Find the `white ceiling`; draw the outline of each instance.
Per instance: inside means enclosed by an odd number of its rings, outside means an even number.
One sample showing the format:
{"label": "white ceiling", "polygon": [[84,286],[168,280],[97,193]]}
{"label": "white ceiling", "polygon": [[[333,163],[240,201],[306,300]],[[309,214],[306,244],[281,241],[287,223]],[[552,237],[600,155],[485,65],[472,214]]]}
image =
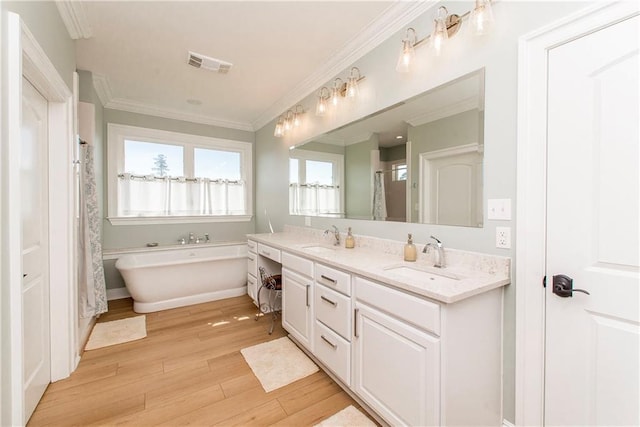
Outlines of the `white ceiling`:
{"label": "white ceiling", "polygon": [[[395,31],[401,29],[431,2],[357,1],[91,1],[69,1],[67,6],[75,12],[76,32],[92,37],[76,40],[77,68],[94,72],[98,94],[107,107],[171,117],[247,130],[256,130],[326,82]],[[233,63],[229,74],[219,74],[187,65],[188,50]],[[69,29],[69,19],[64,19]]]}

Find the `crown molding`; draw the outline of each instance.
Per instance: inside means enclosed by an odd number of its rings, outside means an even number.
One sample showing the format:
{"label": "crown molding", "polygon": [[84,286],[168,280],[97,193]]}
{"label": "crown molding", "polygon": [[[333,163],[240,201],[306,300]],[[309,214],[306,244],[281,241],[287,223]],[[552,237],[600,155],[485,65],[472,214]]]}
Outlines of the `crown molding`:
{"label": "crown molding", "polygon": [[436,4],[436,0],[429,0],[425,1],[396,1],[388,8],[374,21],[352,38],[314,73],[302,81],[265,111],[252,123],[255,130],[259,129],[268,123],[274,118],[322,86],[328,81],[378,46],[394,34],[402,29],[423,13],[432,8]]}
{"label": "crown molding", "polygon": [[64,23],[71,38],[75,40],[83,38],[86,39],[92,37],[93,31],[85,11],[84,3],[79,0],[56,0],[55,2],[60,15]]}
{"label": "crown molding", "polygon": [[105,108],[172,119],[227,128],[253,132],[255,130],[249,122],[238,122],[220,119],[204,115],[200,115],[177,110],[164,108],[153,105],[121,98],[115,98],[112,93],[110,84],[108,79],[105,75],[93,73],[93,82],[94,88],[102,104]]}
{"label": "crown molding", "polygon": [[110,84],[107,77],[104,75],[96,73],[92,73],[92,77],[93,85],[97,95],[101,102],[103,106],[110,102],[113,98]]}
{"label": "crown molding", "polygon": [[159,117],[215,126],[252,132],[255,130],[249,122],[238,122],[215,118],[210,116],[187,113],[182,111],[164,108],[135,101],[120,98],[116,98],[109,101],[105,106],[106,108]]}
{"label": "crown molding", "polygon": [[417,115],[405,121],[412,126],[418,126],[441,119],[470,110],[479,109],[479,99],[476,95],[451,105],[446,106],[446,107],[430,111]]}

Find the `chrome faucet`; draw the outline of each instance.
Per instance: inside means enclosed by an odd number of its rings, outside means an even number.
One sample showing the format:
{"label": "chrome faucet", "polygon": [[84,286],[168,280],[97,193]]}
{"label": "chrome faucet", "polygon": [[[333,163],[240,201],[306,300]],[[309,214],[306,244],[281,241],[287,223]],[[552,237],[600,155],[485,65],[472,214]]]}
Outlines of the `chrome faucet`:
{"label": "chrome faucet", "polygon": [[334,244],[334,246],[339,246],[340,244],[340,233],[338,228],[334,225],[332,225],[333,229],[333,231],[329,229],[325,230],[324,233],[326,235],[330,233],[333,233],[335,239]]}
{"label": "chrome faucet", "polygon": [[432,235],[430,237],[435,240],[435,244],[434,242],[427,243],[423,249],[422,253],[429,253],[429,248],[436,248],[436,255],[434,263],[434,267],[439,268],[445,268],[445,256],[444,247],[441,241]]}
{"label": "chrome faucet", "polygon": [[196,238],[194,233],[190,231],[188,239],[188,243],[191,244],[196,243]]}

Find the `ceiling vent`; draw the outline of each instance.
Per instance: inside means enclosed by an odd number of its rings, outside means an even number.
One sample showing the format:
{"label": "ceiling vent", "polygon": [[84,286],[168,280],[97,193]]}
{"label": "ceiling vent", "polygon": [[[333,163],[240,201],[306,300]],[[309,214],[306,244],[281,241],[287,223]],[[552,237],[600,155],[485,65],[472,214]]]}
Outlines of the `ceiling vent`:
{"label": "ceiling vent", "polygon": [[229,71],[232,66],[231,63],[192,52],[189,52],[188,64],[196,68],[200,68],[216,72],[225,74]]}

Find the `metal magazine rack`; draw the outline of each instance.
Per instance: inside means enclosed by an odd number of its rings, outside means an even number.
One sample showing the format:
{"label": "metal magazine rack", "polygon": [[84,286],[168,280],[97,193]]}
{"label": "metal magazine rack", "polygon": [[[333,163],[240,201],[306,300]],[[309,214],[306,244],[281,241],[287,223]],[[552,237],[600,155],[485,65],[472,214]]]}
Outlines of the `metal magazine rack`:
{"label": "metal magazine rack", "polygon": [[[276,320],[280,311],[276,303],[280,300],[282,293],[282,278],[281,274],[277,274],[269,275],[262,265],[259,269],[261,284],[257,292],[257,300],[259,311],[256,315],[255,320],[257,321],[261,315],[271,313],[271,322],[269,330],[269,334],[272,334]],[[263,288],[266,290],[267,302],[261,302],[261,296]]]}

